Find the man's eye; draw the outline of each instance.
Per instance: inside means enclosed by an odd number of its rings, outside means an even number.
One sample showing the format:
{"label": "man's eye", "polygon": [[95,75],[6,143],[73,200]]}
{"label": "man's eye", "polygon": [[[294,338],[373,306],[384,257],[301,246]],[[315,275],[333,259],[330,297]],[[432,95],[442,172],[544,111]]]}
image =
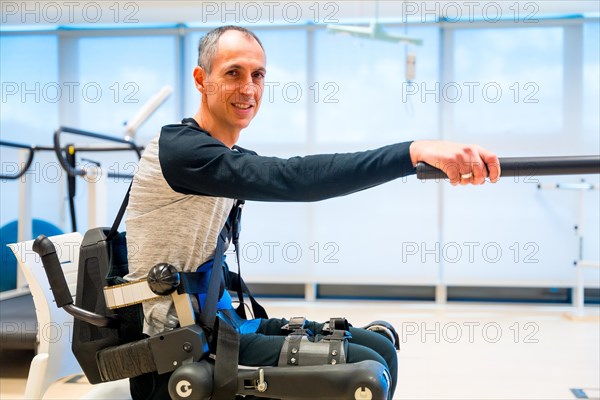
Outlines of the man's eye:
{"label": "man's eye", "polygon": [[261,72],[258,72],[254,73],[253,77],[256,79],[263,79],[265,76],[265,74]]}
{"label": "man's eye", "polygon": [[237,76],[238,74],[239,73],[235,70],[230,70],[232,71],[228,71],[227,70],[226,75],[233,76]]}

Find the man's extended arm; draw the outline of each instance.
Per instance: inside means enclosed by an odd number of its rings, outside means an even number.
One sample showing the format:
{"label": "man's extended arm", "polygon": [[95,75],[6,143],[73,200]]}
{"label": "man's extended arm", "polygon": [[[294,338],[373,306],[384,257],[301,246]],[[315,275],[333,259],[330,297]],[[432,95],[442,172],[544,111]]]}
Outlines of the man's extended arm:
{"label": "man's extended arm", "polygon": [[316,201],[348,194],[368,188],[415,172],[410,155],[410,142],[396,144],[369,151],[340,154],[314,155],[287,159],[259,156],[252,152],[243,152],[233,151],[201,130],[183,125],[170,125],[163,128],[159,142],[159,157],[164,177],[174,190],[183,193],[263,201]]}

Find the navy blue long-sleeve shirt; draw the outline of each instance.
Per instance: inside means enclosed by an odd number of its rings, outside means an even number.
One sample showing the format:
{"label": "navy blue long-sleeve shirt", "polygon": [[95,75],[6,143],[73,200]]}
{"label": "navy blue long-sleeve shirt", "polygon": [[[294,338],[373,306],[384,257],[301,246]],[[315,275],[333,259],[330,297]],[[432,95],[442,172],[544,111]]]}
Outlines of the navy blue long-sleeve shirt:
{"label": "navy blue long-sleeve shirt", "polygon": [[[313,155],[286,159],[261,156],[252,151],[235,146],[232,150],[200,128],[193,119],[185,119],[182,123],[164,126],[159,136],[152,140],[145,149],[132,185],[126,220],[129,256],[129,280],[145,279],[152,265],[167,262],[186,272],[194,271],[214,256],[217,239],[235,199],[263,201],[293,201],[300,202],[315,201],[350,194],[416,172],[411,162],[409,150],[410,142],[395,144],[368,151],[340,154]],[[145,317],[144,332],[153,335],[178,326],[176,315],[170,296],[143,303]]]}

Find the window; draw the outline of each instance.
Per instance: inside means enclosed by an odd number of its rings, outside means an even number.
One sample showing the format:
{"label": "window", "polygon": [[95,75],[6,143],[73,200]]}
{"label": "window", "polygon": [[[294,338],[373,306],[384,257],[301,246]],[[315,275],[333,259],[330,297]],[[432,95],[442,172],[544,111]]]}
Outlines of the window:
{"label": "window", "polygon": [[57,37],[48,35],[34,35],[20,36],[0,36],[0,64],[2,91],[2,117],[0,121],[0,128],[3,140],[24,141],[38,144],[49,143],[52,127],[58,126],[58,105],[64,88],[58,83],[58,52]]}
{"label": "window", "polygon": [[[385,28],[390,33],[404,34],[423,39],[424,43],[422,47],[358,38],[341,34],[334,34],[323,30],[317,31],[315,44],[316,75],[319,89],[316,130],[316,139],[318,143],[397,142],[422,136],[433,137],[437,129],[437,105],[433,98],[422,98],[418,88],[434,85],[438,78],[439,29],[431,27],[411,27],[406,30],[398,28]],[[407,52],[414,52],[416,56],[416,77],[412,87],[407,84],[405,71]]]}
{"label": "window", "polygon": [[583,116],[583,126],[586,137],[590,139],[591,146],[590,153],[593,153],[593,148],[597,154],[600,149],[598,132],[600,132],[600,94],[600,49],[598,39],[600,36],[600,23],[588,23],[584,25],[584,33],[583,50],[584,54],[583,67],[583,103],[584,107]]}
{"label": "window", "polygon": [[[78,127],[85,130],[107,134],[123,138],[124,132],[123,125],[155,94],[165,85],[170,85],[174,91],[170,97],[140,128],[136,136],[136,142],[143,145],[157,135],[163,125],[178,121],[175,108],[177,103],[178,89],[176,81],[177,62],[176,53],[176,36],[149,36],[127,36],[83,37],[79,38],[77,59],[72,61],[78,62],[78,82],[82,89],[82,97],[78,104]],[[79,155],[101,163],[104,171],[131,175],[136,170],[137,158],[131,153],[111,152]],[[107,197],[107,223],[111,223],[118,210],[125,192],[128,180],[108,178],[109,185]],[[80,181],[83,190],[78,197],[78,221],[86,221],[86,207],[87,185]],[[76,143],[86,143],[86,138],[77,138]],[[69,139],[69,135],[65,135],[65,142]],[[80,230],[86,227],[82,222]]]}
{"label": "window", "polygon": [[[123,126],[143,105],[149,99],[165,85],[171,85],[176,92],[176,64],[175,49],[176,39],[171,36],[147,36],[141,37],[132,36],[128,37],[86,37],[79,39],[78,53],[79,75],[78,83],[81,88],[82,97],[79,103],[79,127],[90,131],[113,134],[120,137],[124,136]],[[175,99],[178,95],[175,91],[171,96],[140,129],[137,135],[139,143],[146,142],[157,134],[160,126],[177,121],[175,107],[176,103]]]}
{"label": "window", "polygon": [[[52,141],[52,132],[59,124],[59,103],[66,90],[60,83],[58,77],[58,42],[56,36],[46,35],[22,35],[4,36],[0,36],[0,68],[2,91],[0,130],[2,140],[31,145],[49,145]],[[48,164],[52,159],[52,154],[40,154],[36,158],[26,178],[34,182],[34,194],[32,198],[32,217],[44,219],[55,224],[59,223],[57,210],[60,203],[58,192],[54,189],[62,171],[57,166]],[[18,218],[18,181],[2,181],[2,204],[0,220],[0,226]],[[0,151],[2,174],[13,175],[20,168],[18,150],[3,147]],[[39,193],[50,193],[50,196],[40,196]],[[51,193],[58,193],[55,197]]]}
{"label": "window", "polygon": [[[600,149],[600,48],[599,44],[600,30],[600,23],[584,23],[583,59],[583,124],[584,150],[581,154],[600,154]],[[584,231],[583,248],[583,258],[597,263],[600,257],[600,219],[598,207],[600,203],[598,191],[587,191],[583,201],[585,206],[584,213],[586,226]],[[598,271],[590,268],[586,272],[586,282],[595,282],[600,277]],[[585,180],[595,185],[600,185],[600,176],[587,175]]]}
{"label": "window", "polygon": [[444,82],[441,90],[440,101],[455,104],[453,131],[470,135],[483,134],[506,134],[521,135],[527,133],[547,134],[551,133],[558,134],[562,128],[563,65],[562,50],[563,42],[562,27],[536,27],[530,28],[482,29],[478,30],[463,29],[455,31],[455,46],[454,53],[455,75],[451,82]]}

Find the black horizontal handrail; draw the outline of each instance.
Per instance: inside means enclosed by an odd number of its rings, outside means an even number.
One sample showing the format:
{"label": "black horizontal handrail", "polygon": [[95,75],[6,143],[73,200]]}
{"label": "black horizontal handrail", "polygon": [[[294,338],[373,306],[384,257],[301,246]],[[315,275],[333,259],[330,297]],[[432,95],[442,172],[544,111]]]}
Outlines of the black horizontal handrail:
{"label": "black horizontal handrail", "polygon": [[[600,174],[600,155],[589,155],[587,156],[555,156],[533,157],[517,157],[499,158],[499,162],[501,171],[501,176],[506,177],[529,177],[538,176],[561,175]],[[418,179],[427,180],[435,179],[440,180],[449,178],[447,174],[449,167],[445,172],[428,164],[420,162],[416,165]],[[488,169],[495,167],[488,164]],[[451,172],[457,174],[458,170]]]}
{"label": "black horizontal handrail", "polygon": [[1,174],[0,179],[5,180],[14,180],[18,179],[24,175],[31,165],[33,161],[35,152],[35,147],[27,145],[12,142],[4,141],[0,141],[0,146],[15,148],[21,149],[25,149],[29,151],[27,159],[21,171],[16,174],[12,175],[7,175]]}
{"label": "black horizontal handrail", "polygon": [[[135,151],[139,159],[140,158],[143,147],[137,146],[132,142],[110,136],[68,128],[61,128],[63,132],[82,135],[125,144],[127,146],[109,146],[87,145],[71,145],[61,148],[59,152],[59,161],[64,169],[69,172],[63,163],[65,161],[62,152],[71,150],[77,152],[102,152],[125,151]],[[15,180],[21,178],[28,171],[32,164],[34,159],[35,153],[41,151],[52,151],[56,153],[56,146],[30,145],[8,141],[0,140],[0,147],[7,147],[28,150],[28,156],[23,166],[17,174],[0,174],[0,180]],[[128,179],[133,177],[130,175],[109,173],[108,177]],[[78,175],[84,175],[84,173],[75,173],[75,169],[69,166],[73,173],[71,176]]]}
{"label": "black horizontal handrail", "polygon": [[124,148],[106,148],[98,147],[94,148],[93,146],[80,148],[75,147],[71,148],[76,151],[80,150],[89,151],[106,151],[129,150],[133,151],[137,154],[138,158],[141,158],[141,148],[136,145],[133,141],[117,138],[116,137],[78,129],[66,127],[61,127],[55,131],[53,139],[54,144],[53,148],[60,164],[69,176],[86,176],[86,170],[84,169],[73,167],[68,163],[63,154],[65,150],[61,145],[60,140],[61,134],[64,133],[99,139],[126,145]]}

